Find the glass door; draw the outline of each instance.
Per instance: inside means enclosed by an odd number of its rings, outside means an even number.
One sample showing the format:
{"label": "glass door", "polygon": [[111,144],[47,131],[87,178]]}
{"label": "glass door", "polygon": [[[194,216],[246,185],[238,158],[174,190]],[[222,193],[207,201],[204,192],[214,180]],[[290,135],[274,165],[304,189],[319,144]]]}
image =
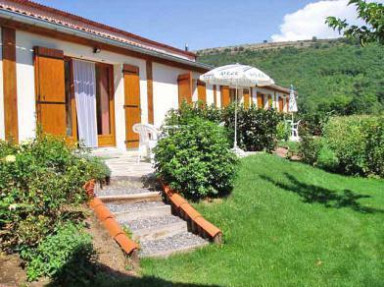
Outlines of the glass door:
{"label": "glass door", "polygon": [[96,109],[97,127],[98,139],[99,147],[111,146],[115,146],[114,118],[114,107],[113,74],[113,66],[105,64],[97,63],[96,66]]}

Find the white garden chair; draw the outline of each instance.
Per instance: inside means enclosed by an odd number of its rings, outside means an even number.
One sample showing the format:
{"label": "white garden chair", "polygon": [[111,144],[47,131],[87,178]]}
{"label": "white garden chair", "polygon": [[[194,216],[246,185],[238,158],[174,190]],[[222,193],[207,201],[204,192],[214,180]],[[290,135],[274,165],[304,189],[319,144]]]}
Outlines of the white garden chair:
{"label": "white garden chair", "polygon": [[139,148],[138,161],[139,163],[144,153],[150,158],[151,162],[155,161],[154,160],[154,155],[152,151],[155,146],[157,145],[159,137],[160,132],[159,131],[155,126],[149,124],[145,124],[140,123],[133,125],[133,131],[138,134],[139,134]]}
{"label": "white garden chair", "polygon": [[299,134],[299,127],[301,120],[297,121],[299,122],[291,122],[291,140],[296,141],[298,141],[300,139]]}

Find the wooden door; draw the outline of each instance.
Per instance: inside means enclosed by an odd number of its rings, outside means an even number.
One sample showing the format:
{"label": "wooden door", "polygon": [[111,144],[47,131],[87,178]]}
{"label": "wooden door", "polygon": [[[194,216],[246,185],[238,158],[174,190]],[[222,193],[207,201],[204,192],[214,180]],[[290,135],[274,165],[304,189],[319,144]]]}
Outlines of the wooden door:
{"label": "wooden door", "polygon": [[137,148],[139,145],[139,135],[134,132],[132,128],[134,124],[141,122],[140,94],[140,85],[139,68],[134,66],[124,65],[123,69],[124,77],[125,101],[124,107],[125,111],[126,127],[126,139],[125,143],[127,148]]}
{"label": "wooden door", "polygon": [[177,80],[178,82],[178,96],[179,108],[185,100],[188,104],[192,103],[192,73],[190,72],[188,73],[179,75]]}
{"label": "wooden door", "polygon": [[257,93],[257,107],[261,109],[265,108],[264,107],[264,95],[259,93]]}
{"label": "wooden door", "polygon": [[206,97],[207,99],[206,92],[206,84],[203,82],[199,80],[197,82],[198,96],[198,100],[204,103],[205,105],[207,102]]}
{"label": "wooden door", "polygon": [[66,133],[66,110],[65,87],[64,55],[63,51],[45,48],[43,47],[35,47],[35,61],[36,105],[38,123],[40,124],[43,132],[59,136],[65,137]]}
{"label": "wooden door", "polygon": [[248,89],[244,89],[243,92],[244,106],[246,109],[249,108],[250,102],[250,91]]}
{"label": "wooden door", "polygon": [[221,86],[221,107],[224,107],[222,108],[229,106],[231,101],[230,98],[230,90],[228,86]]}

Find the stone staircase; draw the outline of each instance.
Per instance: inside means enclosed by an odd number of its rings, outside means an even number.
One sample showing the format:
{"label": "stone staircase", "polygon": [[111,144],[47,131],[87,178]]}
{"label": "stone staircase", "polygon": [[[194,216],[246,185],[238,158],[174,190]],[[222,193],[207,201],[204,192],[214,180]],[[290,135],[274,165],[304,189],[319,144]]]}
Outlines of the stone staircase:
{"label": "stone staircase", "polygon": [[184,220],[171,214],[171,206],[163,202],[160,190],[150,179],[144,183],[139,178],[133,178],[129,180],[113,180],[110,185],[104,187],[96,192],[97,196],[104,202],[107,207],[114,215],[117,221],[123,228],[125,227],[132,233],[131,238],[140,244],[140,257],[165,257],[176,253],[189,251],[209,244],[208,241],[188,231],[187,224]]}

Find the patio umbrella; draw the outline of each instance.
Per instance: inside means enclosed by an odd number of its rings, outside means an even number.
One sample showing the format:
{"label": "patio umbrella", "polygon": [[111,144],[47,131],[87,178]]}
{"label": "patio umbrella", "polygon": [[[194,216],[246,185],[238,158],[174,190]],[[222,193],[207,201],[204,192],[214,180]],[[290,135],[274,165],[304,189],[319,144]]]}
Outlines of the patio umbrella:
{"label": "patio umbrella", "polygon": [[294,121],[294,113],[297,112],[298,112],[298,110],[295,93],[294,90],[292,83],[291,85],[291,89],[289,99],[288,112],[291,113],[292,117],[291,126],[291,134],[290,141],[297,141],[299,140],[298,127],[300,121],[296,123]]}
{"label": "patio umbrella", "polygon": [[241,155],[245,153],[237,146],[237,113],[238,91],[239,88],[248,88],[258,86],[269,86],[274,84],[274,80],[270,78],[267,74],[254,67],[238,64],[232,64],[216,68],[200,76],[200,80],[208,84],[215,85],[230,86],[236,88],[235,105],[235,126],[234,145],[233,149],[236,154]]}
{"label": "patio umbrella", "polygon": [[292,113],[292,123],[294,119],[293,117],[295,112],[298,112],[298,109],[295,94],[293,85],[291,83],[291,89],[290,93],[289,100],[288,112]]}

